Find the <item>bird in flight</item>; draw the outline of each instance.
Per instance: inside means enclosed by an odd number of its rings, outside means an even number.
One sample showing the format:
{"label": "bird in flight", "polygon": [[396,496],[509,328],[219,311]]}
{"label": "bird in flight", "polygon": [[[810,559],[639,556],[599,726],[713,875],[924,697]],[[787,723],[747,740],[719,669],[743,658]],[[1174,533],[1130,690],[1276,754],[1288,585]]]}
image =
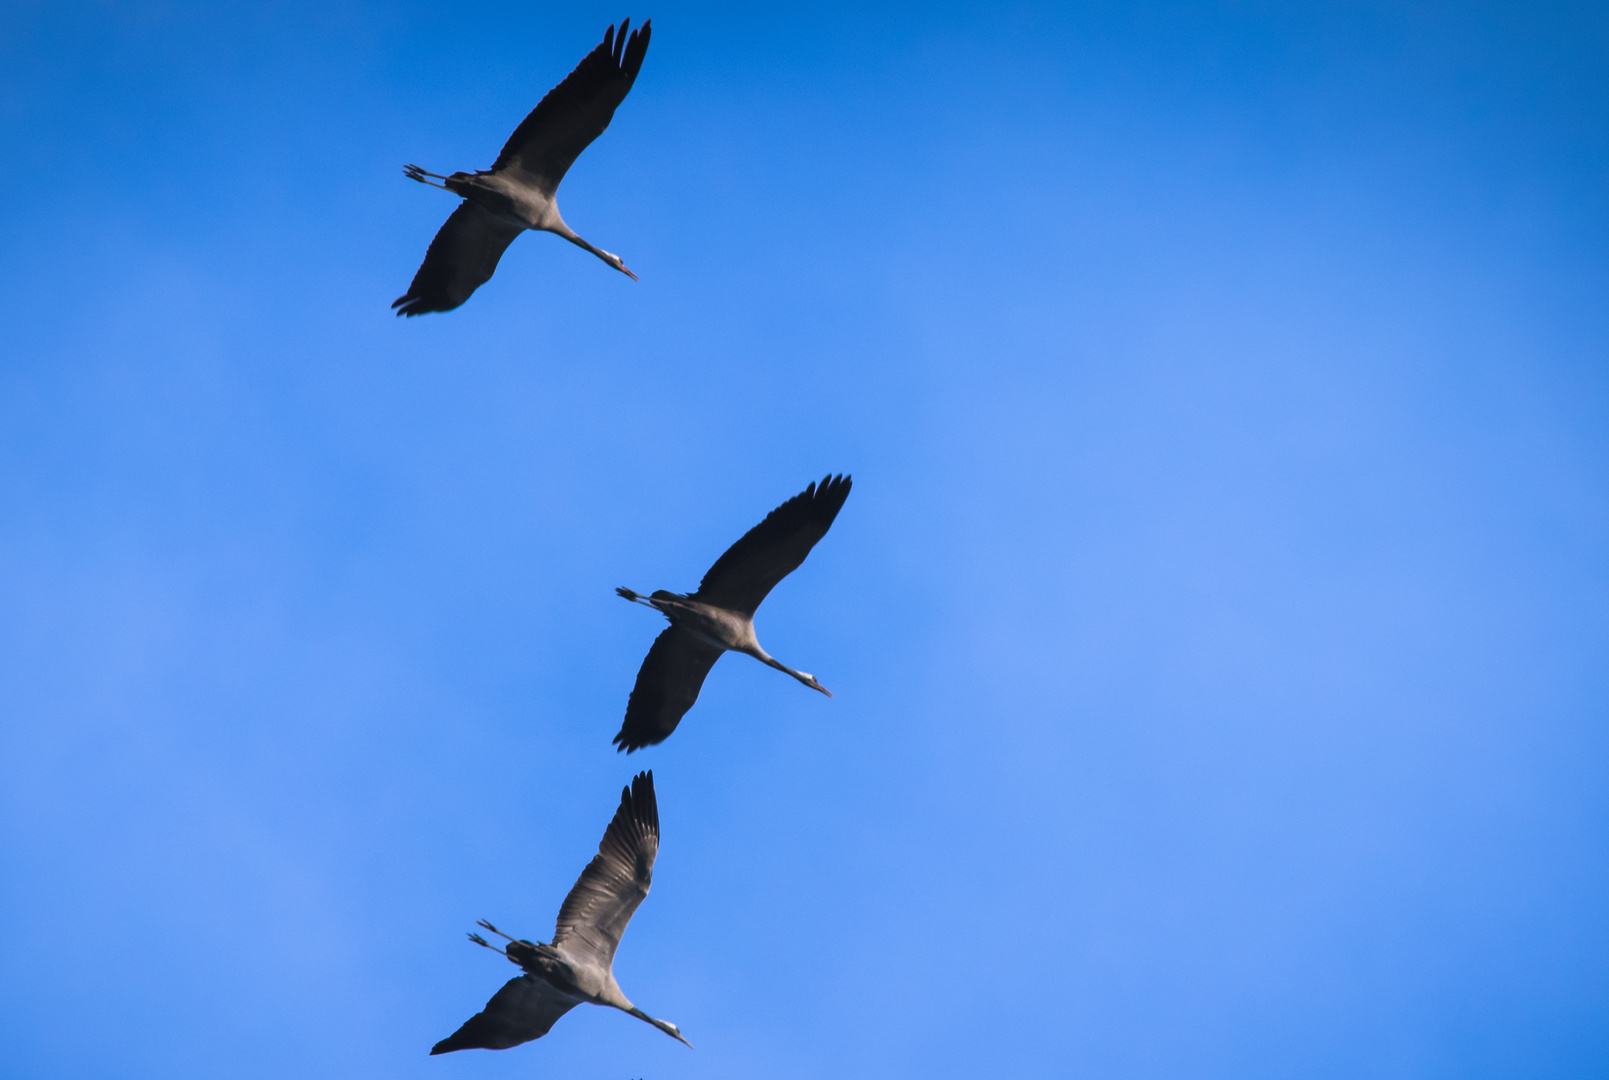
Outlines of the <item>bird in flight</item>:
{"label": "bird in flight", "polygon": [[504,251],[520,232],[529,229],[553,232],[599,257],[608,265],[637,280],[620,257],[588,243],[563,221],[556,203],[556,191],[572,163],[606,128],[638,76],[651,36],[651,19],[628,36],[629,18],[616,30],[612,24],[601,41],[564,80],[548,93],[514,131],[490,170],[440,176],[411,163],[403,170],[409,178],[459,194],[464,200],[439,230],[406,293],[391,305],[399,315],[412,316],[455,309],[491,277]]}
{"label": "bird in flight", "polygon": [[759,605],[780,581],[799,566],[832,525],[851,489],[850,477],[830,475],[779,506],[727,550],[706,573],[697,591],[686,595],[659,590],[646,597],[624,586],[615,590],[620,597],[658,609],[672,623],[653,643],[638,673],[621,729],[612,740],[619,750],[630,752],[665,740],[696,701],[704,680],[724,651],[741,651],[831,697],[831,693],[811,674],[792,669],[767,654],[757,641],[752,619]]}
{"label": "bird in flight", "polygon": [[475,932],[468,935],[472,942],[500,953],[525,971],[505,984],[479,1012],[431,1049],[432,1056],[470,1048],[506,1049],[544,1036],[567,1011],[583,1001],[617,1008],[656,1027],[692,1048],[674,1023],[650,1016],[634,1006],[618,987],[612,972],[613,957],[629,920],[649,891],[659,838],[657,805],[651,771],[638,774],[622,793],[621,802],[594,856],[563,903],[551,944],[511,938],[483,919],[477,924],[508,942],[504,947],[495,946]]}

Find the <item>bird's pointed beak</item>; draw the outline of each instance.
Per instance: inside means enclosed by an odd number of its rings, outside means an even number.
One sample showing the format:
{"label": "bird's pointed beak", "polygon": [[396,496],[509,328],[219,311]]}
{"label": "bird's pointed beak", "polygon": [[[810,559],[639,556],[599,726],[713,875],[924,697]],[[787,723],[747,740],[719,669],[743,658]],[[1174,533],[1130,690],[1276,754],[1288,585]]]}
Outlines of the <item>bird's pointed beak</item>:
{"label": "bird's pointed beak", "polygon": [[620,271],[635,281],[640,281],[639,277],[621,262],[618,267]]}
{"label": "bird's pointed beak", "polygon": [[826,688],[813,678],[809,685],[813,688],[819,691],[830,698],[834,696],[831,691]]}

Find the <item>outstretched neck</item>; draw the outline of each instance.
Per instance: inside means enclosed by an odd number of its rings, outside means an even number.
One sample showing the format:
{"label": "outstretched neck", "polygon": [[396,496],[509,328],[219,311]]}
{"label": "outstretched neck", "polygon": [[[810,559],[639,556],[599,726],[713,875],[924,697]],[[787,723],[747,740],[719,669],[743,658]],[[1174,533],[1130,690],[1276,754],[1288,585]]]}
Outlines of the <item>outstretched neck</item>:
{"label": "outstretched neck", "polygon": [[766,664],[791,676],[801,683],[830,697],[833,696],[813,675],[793,669],[765,653],[757,646],[752,654]]}
{"label": "outstretched neck", "polygon": [[649,1015],[634,1006],[623,1010],[630,1014],[652,1025],[691,1048],[692,1044],[681,1034],[678,1027],[674,1024]]}
{"label": "outstretched neck", "polygon": [[541,226],[547,231],[552,232],[591,253],[613,268],[637,281],[637,276],[627,268],[620,257],[595,246],[588,242],[567,225],[559,215],[556,206],[553,206],[550,223]]}
{"label": "outstretched neck", "polygon": [[566,224],[559,214],[557,206],[555,205],[550,208],[548,216],[543,228],[597,255],[597,250]]}

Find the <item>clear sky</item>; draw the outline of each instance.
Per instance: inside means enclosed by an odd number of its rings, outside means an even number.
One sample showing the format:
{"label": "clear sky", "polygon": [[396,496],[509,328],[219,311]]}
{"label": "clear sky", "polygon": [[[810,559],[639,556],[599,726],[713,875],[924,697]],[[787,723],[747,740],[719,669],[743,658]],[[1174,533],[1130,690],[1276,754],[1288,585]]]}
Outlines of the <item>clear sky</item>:
{"label": "clear sky", "polygon": [[[0,22],[0,1073],[15,1078],[975,1078],[1603,1077],[1609,1046],[1609,16],[1592,4],[1113,4],[890,8],[174,2],[142,4],[7,2]],[[553,236],[526,234],[463,309],[404,322],[389,314],[454,200],[400,173],[486,167],[524,113],[624,14],[654,17],[654,41],[635,89],[560,192],[568,222],[642,275],[636,284]],[[633,771],[655,770],[664,832],[654,889],[624,937],[616,974],[639,1006],[681,1024],[696,1052],[613,1010],[578,1008],[544,1040],[506,1052],[425,1056],[514,971],[463,939],[477,917],[542,940]],[[721,550],[776,504],[832,470],[856,481],[835,529],[759,613],[762,642],[836,691],[831,701],[742,656],[723,659],[675,737],[627,759],[609,745],[658,617],[613,597],[612,587],[691,589]]]}

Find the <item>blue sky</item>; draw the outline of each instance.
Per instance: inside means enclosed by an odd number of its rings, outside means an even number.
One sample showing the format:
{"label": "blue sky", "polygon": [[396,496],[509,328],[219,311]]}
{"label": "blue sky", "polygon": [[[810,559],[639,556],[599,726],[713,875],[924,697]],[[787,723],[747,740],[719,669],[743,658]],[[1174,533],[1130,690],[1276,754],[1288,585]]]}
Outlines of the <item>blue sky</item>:
{"label": "blue sky", "polygon": [[[793,9],[182,3],[0,7],[0,328],[0,1003],[7,1075],[21,1077],[1222,1077],[1601,1077],[1609,1053],[1609,117],[1609,19],[1588,5],[1151,4]],[[636,284],[553,236],[525,235],[463,309],[404,322],[389,315],[453,200],[403,179],[400,167],[485,168],[523,113],[623,14],[654,17],[655,39],[636,88],[560,193],[567,221],[643,276]],[[632,771],[656,770],[664,833],[655,886],[623,942],[616,974],[639,1006],[680,1023],[697,1052],[615,1012],[579,1008],[542,1041],[507,1052],[425,1056],[513,972],[462,938],[478,916],[542,939]],[[856,488],[832,532],[759,615],[766,647],[836,691],[831,702],[743,657],[723,659],[676,736],[627,760],[609,746],[656,618],[613,597],[613,586],[684,589],[765,511],[829,471],[853,472]]]}

